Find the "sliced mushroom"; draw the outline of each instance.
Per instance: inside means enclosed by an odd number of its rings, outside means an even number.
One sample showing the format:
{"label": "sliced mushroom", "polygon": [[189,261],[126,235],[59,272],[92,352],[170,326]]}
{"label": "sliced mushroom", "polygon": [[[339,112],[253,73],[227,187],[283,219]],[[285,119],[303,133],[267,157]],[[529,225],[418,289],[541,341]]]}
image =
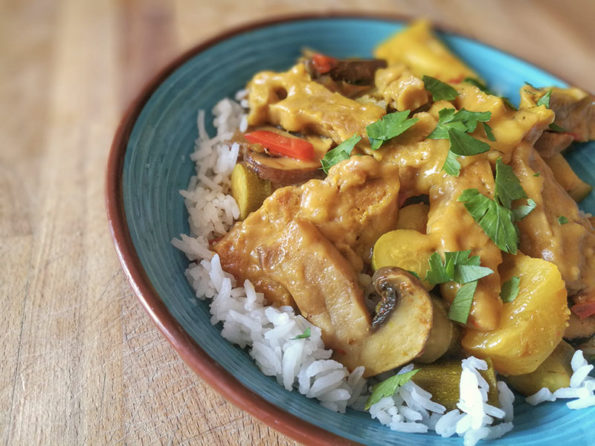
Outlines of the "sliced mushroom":
{"label": "sliced mushroom", "polygon": [[259,152],[252,150],[246,150],[244,154],[244,160],[249,167],[262,179],[270,181],[277,187],[301,183],[310,179],[317,178],[323,178],[324,174],[320,167],[320,162],[308,162],[285,157],[278,157],[270,156],[263,152]]}
{"label": "sliced mushroom", "polygon": [[434,311],[432,301],[428,293],[414,276],[404,270],[394,267],[380,268],[375,274],[373,280],[375,286],[381,297],[381,304],[379,310],[373,319],[375,323],[374,328],[369,334],[335,351],[335,358],[351,369],[361,365],[365,366],[365,376],[373,376],[407,363],[418,357],[423,353],[432,328]]}
{"label": "sliced mushroom", "polygon": [[[377,293],[382,297],[376,307],[376,313],[372,320],[372,328],[377,329],[388,319],[391,313],[398,305],[399,297],[404,293],[411,292],[411,286],[419,285],[410,280],[410,274],[399,268],[381,268],[374,274],[373,281]],[[457,330],[455,326],[449,319],[443,303],[432,296],[432,320],[431,329],[421,355],[417,358],[417,362],[432,363],[445,354],[453,344]]]}
{"label": "sliced mushroom", "polygon": [[331,70],[329,74],[333,80],[346,82],[357,85],[373,85],[376,70],[387,67],[387,61],[380,59],[371,59],[367,60],[361,59],[349,59],[347,60],[340,60]]}
{"label": "sliced mushroom", "polygon": [[332,58],[326,58],[329,62],[329,66],[325,66],[325,70],[321,72],[318,65],[313,60],[313,58],[320,55],[315,54],[305,60],[305,66],[312,79],[321,84],[331,91],[339,93],[349,98],[355,98],[363,94],[374,86],[375,72],[380,68],[384,68],[387,66],[386,61],[379,59],[352,59],[340,60]]}
{"label": "sliced mushroom", "polygon": [[[243,148],[243,158],[248,167],[262,179],[270,181],[275,188],[295,184],[299,184],[314,178],[324,178],[324,174],[321,168],[320,161],[331,147],[332,143],[332,139],[314,135],[302,136],[313,145],[315,154],[315,160],[311,161],[306,161],[282,156],[272,155],[264,148],[259,144],[251,144],[246,141],[241,133],[234,137],[234,141],[239,142]],[[295,135],[272,126],[262,126],[257,129],[274,132],[287,137],[295,137]]]}

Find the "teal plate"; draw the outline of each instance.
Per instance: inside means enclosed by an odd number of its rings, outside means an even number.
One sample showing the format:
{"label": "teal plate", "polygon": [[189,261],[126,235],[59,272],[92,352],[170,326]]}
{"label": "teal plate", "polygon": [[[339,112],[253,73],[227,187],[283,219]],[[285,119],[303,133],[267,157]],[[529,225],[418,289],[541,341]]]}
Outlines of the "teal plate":
{"label": "teal plate", "polygon": [[[444,439],[432,434],[422,435],[393,432],[365,414],[352,411],[342,414],[332,412],[296,392],[288,392],[272,379],[261,374],[245,350],[233,346],[220,336],[220,327],[211,325],[208,302],[197,302],[183,274],[189,261],[170,244],[171,239],[189,231],[184,203],[178,191],[186,188],[195,168],[189,157],[197,137],[196,118],[198,109],[210,110],[220,98],[233,96],[258,70],[285,70],[293,64],[303,47],[310,47],[336,57],[370,57],[374,46],[404,26],[403,22],[385,19],[348,17],[306,17],[255,25],[231,32],[197,47],[173,63],[148,86],[126,115],[115,138],[108,168],[107,205],[111,228],[123,267],[143,305],[183,358],[208,382],[234,403],[279,430],[305,443],[343,443],[347,440],[370,445],[463,444],[459,437]],[[514,431],[492,443],[500,445],[564,444],[568,438],[577,444],[593,443],[592,431],[595,426],[595,408],[578,411],[568,410],[563,401],[533,407],[517,402]],[[536,86],[566,86],[563,81],[530,64],[476,41],[447,32],[439,32],[440,37],[497,91],[518,104],[518,90],[526,80]],[[580,145],[568,154],[569,162],[583,180],[595,185],[595,143]],[[580,205],[584,211],[595,213],[595,194],[591,193]],[[214,136],[214,128],[209,123],[208,130]]]}

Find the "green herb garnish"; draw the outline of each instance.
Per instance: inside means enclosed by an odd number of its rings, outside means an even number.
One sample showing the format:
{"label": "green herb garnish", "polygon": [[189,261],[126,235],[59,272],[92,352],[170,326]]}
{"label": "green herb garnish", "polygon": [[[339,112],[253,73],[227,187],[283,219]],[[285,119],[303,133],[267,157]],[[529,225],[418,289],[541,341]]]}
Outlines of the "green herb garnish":
{"label": "green herb garnish", "polygon": [[486,132],[487,139],[490,141],[496,141],[495,137],[490,126],[487,123],[483,122],[484,131]]}
{"label": "green herb garnish", "polygon": [[540,176],[540,172],[536,172],[532,175],[535,177],[539,177]]}
{"label": "green herb garnish", "polygon": [[456,128],[448,129],[448,135],[450,142],[450,150],[457,155],[465,156],[469,156],[483,153],[489,150],[490,146],[486,143],[476,139],[468,134]]}
{"label": "green herb garnish", "polygon": [[550,102],[552,91],[550,88],[537,102],[537,106],[541,106],[542,105],[549,109],[550,106]]}
{"label": "green herb garnish", "polygon": [[419,275],[419,274],[414,271],[410,270],[406,270],[407,272],[419,280],[421,280],[420,276]]}
{"label": "green herb garnish", "polygon": [[559,133],[568,133],[568,130],[560,126],[555,123],[551,123],[548,128],[551,131]]}
{"label": "green herb garnish", "polygon": [[450,142],[449,152],[442,169],[450,175],[458,176],[460,172],[460,164],[455,155],[466,156],[476,155],[487,151],[491,148],[488,144],[473,137],[469,134],[475,130],[479,122],[485,123],[490,120],[491,112],[473,112],[463,109],[457,111],[451,108],[444,108],[439,111],[439,121],[437,126],[434,130],[428,137],[430,139],[448,139]]}
{"label": "green herb garnish", "polygon": [[535,209],[536,205],[535,201],[531,199],[527,199],[527,203],[528,204],[519,206],[512,210],[513,216],[514,221],[519,221],[524,218],[528,215]]}
{"label": "green herb garnish", "polygon": [[516,255],[519,240],[518,233],[513,221],[513,215],[511,210],[502,206],[495,201],[483,195],[476,189],[466,189],[459,195],[458,201],[463,202],[467,210],[484,231],[490,238],[502,251]]}
{"label": "green herb garnish", "polygon": [[309,327],[307,327],[303,333],[292,338],[292,340],[303,339],[309,338],[311,335],[311,328]]}
{"label": "green herb garnish", "polygon": [[395,375],[373,386],[372,392],[365,405],[365,410],[368,410],[372,406],[384,398],[393,396],[397,390],[411,379],[420,369],[416,369],[409,372]]}
{"label": "green herb garnish", "polygon": [[422,79],[424,83],[425,89],[430,92],[434,101],[445,100],[450,101],[455,99],[458,95],[457,90],[451,86],[435,78],[430,76],[424,75]]}
{"label": "green herb garnish", "polygon": [[479,256],[475,256],[469,257],[471,250],[464,250],[466,251],[444,252],[444,261],[439,253],[435,252],[430,256],[429,263],[430,269],[427,271],[425,279],[432,285],[454,281],[463,284],[478,280],[494,272],[489,268],[479,266],[480,262]]}
{"label": "green herb garnish", "polygon": [[558,219],[558,221],[560,225],[567,224],[569,221],[567,217],[563,216],[559,216]]}
{"label": "green herb garnish", "polygon": [[467,77],[461,82],[469,83],[475,86],[485,93],[492,94],[492,91],[483,83],[477,79],[475,78]]}
{"label": "green herb garnish", "polygon": [[519,295],[519,290],[520,278],[514,275],[511,279],[503,283],[501,289],[500,296],[503,302],[511,302]]}
{"label": "green herb garnish", "polygon": [[334,165],[344,160],[349,158],[352,151],[355,146],[361,139],[361,137],[355,134],[354,135],[326,153],[324,157],[321,161],[322,169],[325,173],[328,173],[328,170]]}
{"label": "green herb garnish", "polygon": [[448,317],[452,320],[463,324],[467,323],[468,318],[471,308],[474,294],[477,287],[477,280],[463,285],[458,291],[449,309]]}
{"label": "green herb garnish", "polygon": [[503,163],[501,159],[498,159],[496,163],[495,188],[495,198],[505,207],[509,209],[511,208],[512,201],[523,198],[527,198],[527,196],[520,183],[520,182],[514,173],[512,167]]}
{"label": "green herb garnish", "polygon": [[409,109],[404,111],[396,112],[387,114],[379,120],[367,126],[366,130],[372,149],[375,150],[379,149],[383,143],[403,133],[417,122],[418,122],[418,118],[408,118],[410,113]]}
{"label": "green herb garnish", "polygon": [[430,268],[426,274],[426,280],[433,285],[454,281],[463,285],[457,293],[453,301],[449,310],[449,319],[465,324],[467,321],[478,280],[494,273],[490,268],[480,266],[480,260],[479,256],[475,256],[469,257],[471,250],[466,251],[444,252],[444,261],[437,251],[431,255],[429,261]]}
{"label": "green herb garnish", "polygon": [[518,231],[514,222],[526,217],[537,206],[533,200],[528,199],[526,204],[512,210],[512,201],[528,197],[511,167],[503,163],[499,158],[496,163],[495,189],[494,200],[483,195],[476,189],[465,189],[457,200],[463,202],[467,210],[490,238],[504,252],[516,254],[519,240]]}

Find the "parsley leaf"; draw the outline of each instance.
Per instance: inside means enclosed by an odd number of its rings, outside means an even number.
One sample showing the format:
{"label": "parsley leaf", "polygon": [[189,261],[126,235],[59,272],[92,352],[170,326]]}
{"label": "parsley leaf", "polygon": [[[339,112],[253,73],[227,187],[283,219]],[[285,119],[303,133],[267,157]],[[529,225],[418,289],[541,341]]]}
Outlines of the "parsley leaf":
{"label": "parsley leaf", "polygon": [[450,142],[449,152],[442,168],[448,175],[459,176],[461,166],[455,155],[469,156],[483,153],[489,150],[490,146],[486,143],[475,138],[468,134],[476,129],[479,122],[486,123],[491,117],[491,112],[473,112],[463,109],[457,111],[452,108],[444,108],[439,111],[439,121],[435,129],[428,137],[430,139],[448,139]]}
{"label": "parsley leaf", "polygon": [[410,270],[406,270],[407,272],[419,280],[421,280],[420,276],[419,275],[419,274],[414,271]]}
{"label": "parsley leaf", "polygon": [[483,122],[484,131],[486,132],[486,136],[489,141],[496,141],[496,139],[494,135],[490,126],[485,122]]}
{"label": "parsley leaf", "polygon": [[467,132],[474,132],[479,122],[488,122],[491,118],[491,112],[475,112],[469,111],[463,108],[456,113],[453,120],[457,120],[461,122],[465,125]]}
{"label": "parsley leaf", "polygon": [[455,280],[459,283],[464,284],[478,280],[489,275],[493,274],[493,271],[489,268],[476,265],[460,265],[457,269],[455,275]]}
{"label": "parsley leaf", "polygon": [[457,90],[451,86],[435,78],[430,76],[424,75],[422,79],[424,83],[425,89],[430,92],[434,101],[445,100],[450,101],[455,99],[458,95]]}
{"label": "parsley leaf", "polygon": [[448,271],[446,266],[447,262],[443,261],[439,253],[435,252],[429,257],[429,263],[430,269],[426,273],[425,281],[426,280],[432,285],[449,282],[454,280],[454,268],[452,271]]}
{"label": "parsley leaf", "polygon": [[439,253],[435,252],[430,256],[429,263],[430,269],[427,271],[425,279],[432,285],[454,281],[463,284],[474,281],[476,281],[493,273],[490,268],[480,266],[480,260],[479,256],[475,256],[469,257],[471,250],[464,250],[466,251],[444,252],[444,262]]}
{"label": "parsley leaf", "polygon": [[558,219],[558,221],[560,225],[567,224],[569,221],[567,217],[563,216],[559,216]]}
{"label": "parsley leaf", "polygon": [[483,195],[476,189],[465,189],[457,200],[463,202],[467,210],[490,238],[504,252],[516,254],[519,240],[518,230],[514,223],[525,217],[536,208],[536,204],[532,199],[528,199],[526,204],[512,210],[512,201],[528,197],[522,187],[511,166],[504,164],[500,158],[496,163],[495,189],[494,200]]}
{"label": "parsley leaf", "polygon": [[535,209],[536,205],[535,201],[531,199],[528,199],[526,205],[522,205],[512,210],[513,216],[514,221],[519,221],[521,220],[529,214]]}
{"label": "parsley leaf", "polygon": [[377,150],[385,142],[403,133],[417,122],[418,122],[418,118],[408,118],[410,113],[409,109],[404,111],[396,112],[387,114],[379,120],[367,126],[366,130],[372,149]]}
{"label": "parsley leaf", "polygon": [[552,91],[550,88],[537,102],[537,106],[539,106],[543,105],[547,108],[551,107],[550,106],[550,102]]}
{"label": "parsley leaf", "polygon": [[458,177],[460,173],[461,165],[458,161],[456,156],[453,152],[449,150],[445,161],[442,168],[447,174]]}
{"label": "parsley leaf", "polygon": [[489,198],[483,195],[476,189],[465,189],[459,197],[458,201],[463,202],[467,210],[484,231],[490,238],[502,251],[513,254],[517,254],[517,248],[519,239],[517,229],[513,222],[513,215],[511,210],[499,205],[496,201]]}
{"label": "parsley leaf", "polygon": [[463,285],[458,291],[449,309],[448,318],[466,325],[468,318],[470,312],[474,294],[477,287],[477,280]]}
{"label": "parsley leaf", "polygon": [[485,93],[492,94],[492,91],[483,83],[482,82],[475,78],[470,77],[466,77],[463,81],[463,82],[471,84],[475,86]]}
{"label": "parsley leaf", "polygon": [[454,281],[463,285],[459,290],[453,301],[449,310],[449,319],[465,324],[467,321],[478,280],[494,273],[490,268],[480,266],[480,260],[479,256],[473,256],[469,257],[471,250],[464,250],[466,251],[444,252],[444,262],[439,253],[435,252],[430,256],[429,263],[430,267],[426,274],[426,280],[433,285]]}
{"label": "parsley leaf", "polygon": [[328,170],[334,165],[344,160],[349,158],[352,151],[354,147],[361,139],[361,137],[355,134],[354,135],[326,153],[324,157],[321,161],[322,169],[326,173],[328,173]]}
{"label": "parsley leaf", "polygon": [[473,112],[463,109],[457,111],[453,108],[445,107],[439,111],[439,121],[437,126],[434,130],[428,137],[430,139],[448,139],[448,130],[454,128],[467,133],[475,131],[476,127],[479,122],[488,122],[491,117],[491,112]]}
{"label": "parsley leaf", "polygon": [[468,134],[456,128],[450,128],[448,131],[448,135],[450,142],[450,151],[457,155],[468,156],[484,153],[490,149],[490,146],[486,143],[476,139]]}
{"label": "parsley leaf", "polygon": [[292,338],[292,340],[303,339],[309,338],[311,335],[311,328],[309,327],[307,327],[303,333]]}
{"label": "parsley leaf", "polygon": [[448,139],[448,128],[456,126],[458,128],[464,131],[466,128],[462,122],[459,122],[454,119],[456,113],[457,113],[456,109],[446,107],[439,110],[439,121],[436,127],[433,131],[428,137],[430,139]]}
{"label": "parsley leaf", "polygon": [[373,405],[380,401],[383,398],[392,396],[399,388],[410,380],[420,369],[416,369],[409,372],[395,375],[373,386],[372,392],[365,405],[365,410],[367,410]]}
{"label": "parsley leaf", "polygon": [[535,177],[539,177],[540,176],[540,172],[536,172],[532,175]]}
{"label": "parsley leaf", "polygon": [[511,302],[518,296],[519,292],[520,277],[514,276],[511,279],[503,283],[501,289],[500,296],[503,302]]}
{"label": "parsley leaf", "polygon": [[503,163],[501,159],[499,158],[496,163],[495,190],[495,198],[498,199],[503,206],[510,209],[512,201],[523,198],[527,198],[527,196],[520,183],[520,182],[514,173],[512,167]]}
{"label": "parsley leaf", "polygon": [[551,123],[548,128],[551,131],[559,133],[568,133],[568,130],[560,126],[555,123]]}

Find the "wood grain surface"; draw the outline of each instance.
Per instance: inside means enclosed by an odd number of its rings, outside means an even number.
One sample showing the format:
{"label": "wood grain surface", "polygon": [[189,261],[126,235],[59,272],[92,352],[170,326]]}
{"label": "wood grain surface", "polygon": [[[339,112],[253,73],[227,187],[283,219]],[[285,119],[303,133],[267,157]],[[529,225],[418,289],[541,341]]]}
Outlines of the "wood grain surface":
{"label": "wood grain surface", "polygon": [[0,313],[2,365],[0,371],[0,440],[3,445],[166,444],[227,445],[293,445],[296,443],[234,407],[209,388],[176,355],[137,302],[119,266],[108,231],[104,207],[104,172],[110,143],[122,112],[148,79],[168,61],[201,40],[251,20],[299,12],[354,11],[424,16],[529,60],[588,90],[595,91],[595,2],[588,0],[565,2],[551,1],[394,1],[184,0],[75,0],[0,1],[0,279],[3,307]]}

